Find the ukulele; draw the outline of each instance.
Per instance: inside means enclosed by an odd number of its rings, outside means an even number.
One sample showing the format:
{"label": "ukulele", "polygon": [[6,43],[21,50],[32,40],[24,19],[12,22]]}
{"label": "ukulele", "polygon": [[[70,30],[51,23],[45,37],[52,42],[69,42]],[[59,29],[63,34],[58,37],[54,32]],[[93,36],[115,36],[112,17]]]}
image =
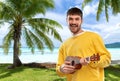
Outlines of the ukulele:
{"label": "ukulele", "polygon": [[[67,65],[70,65],[75,66],[75,69],[81,69],[82,65],[80,62],[81,57],[75,56],[67,56],[65,60],[66,61],[70,61],[70,64]],[[92,56],[84,58],[89,62],[90,61],[99,61],[100,60],[100,56],[97,52],[97,54],[93,54]]]}

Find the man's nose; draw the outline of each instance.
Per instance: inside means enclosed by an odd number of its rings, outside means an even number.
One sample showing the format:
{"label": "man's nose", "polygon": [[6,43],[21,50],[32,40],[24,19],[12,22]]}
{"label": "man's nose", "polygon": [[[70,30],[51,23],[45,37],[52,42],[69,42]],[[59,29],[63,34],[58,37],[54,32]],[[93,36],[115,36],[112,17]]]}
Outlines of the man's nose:
{"label": "man's nose", "polygon": [[72,24],[75,24],[76,22],[73,18]]}

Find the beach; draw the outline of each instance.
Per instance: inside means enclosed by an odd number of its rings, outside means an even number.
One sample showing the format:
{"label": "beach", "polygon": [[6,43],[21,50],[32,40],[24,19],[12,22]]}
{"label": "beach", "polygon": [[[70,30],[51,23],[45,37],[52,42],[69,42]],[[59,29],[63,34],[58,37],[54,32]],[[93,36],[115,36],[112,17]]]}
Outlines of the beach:
{"label": "beach", "polygon": [[[58,48],[56,48],[52,51],[48,50],[50,49],[45,49],[44,52],[40,51],[41,50],[36,49],[34,54],[32,54],[30,50],[27,48],[22,48],[22,53],[19,57],[22,63],[34,63],[32,62],[39,63],[47,63],[45,62],[56,63],[57,62],[58,54]],[[4,49],[0,48],[0,63],[13,63],[13,53],[11,49],[13,48],[10,49],[10,50],[8,54],[9,55],[4,54],[3,50]],[[108,50],[110,51],[111,55],[112,58],[110,59],[112,60],[111,63],[112,64],[120,64],[120,48],[116,48],[116,49],[109,48]]]}

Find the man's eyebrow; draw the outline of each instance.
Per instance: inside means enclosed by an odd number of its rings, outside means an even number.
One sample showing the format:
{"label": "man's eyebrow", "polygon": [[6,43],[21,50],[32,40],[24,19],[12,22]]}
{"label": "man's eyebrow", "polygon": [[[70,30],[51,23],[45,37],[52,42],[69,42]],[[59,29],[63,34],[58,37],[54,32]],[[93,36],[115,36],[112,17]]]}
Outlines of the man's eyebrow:
{"label": "man's eyebrow", "polygon": [[69,19],[74,19],[71,17],[69,17]]}

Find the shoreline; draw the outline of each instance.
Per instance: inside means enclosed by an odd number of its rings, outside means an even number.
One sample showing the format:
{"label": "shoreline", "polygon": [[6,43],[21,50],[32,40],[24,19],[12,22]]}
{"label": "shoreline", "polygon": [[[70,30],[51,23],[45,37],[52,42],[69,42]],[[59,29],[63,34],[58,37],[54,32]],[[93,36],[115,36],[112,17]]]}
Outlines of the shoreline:
{"label": "shoreline", "polygon": [[120,60],[111,60],[111,64],[120,64]]}
{"label": "shoreline", "polygon": [[[55,68],[56,66],[56,62],[40,62],[42,63],[36,62],[31,62],[27,63],[23,63],[22,62],[23,66],[27,66],[33,68]],[[110,66],[113,65],[120,65],[120,60],[112,60]],[[9,64],[13,64],[11,63],[0,63],[0,65]]]}
{"label": "shoreline", "polygon": [[[46,62],[36,62],[32,61],[34,62],[29,62],[23,63],[22,61],[23,64],[36,63],[44,64],[45,63],[52,64],[56,64],[56,62],[50,62],[52,61]],[[111,64],[120,64],[120,60],[111,60]],[[8,63],[6,62],[3,62],[1,63],[0,61],[0,64],[13,64],[9,62]]]}

